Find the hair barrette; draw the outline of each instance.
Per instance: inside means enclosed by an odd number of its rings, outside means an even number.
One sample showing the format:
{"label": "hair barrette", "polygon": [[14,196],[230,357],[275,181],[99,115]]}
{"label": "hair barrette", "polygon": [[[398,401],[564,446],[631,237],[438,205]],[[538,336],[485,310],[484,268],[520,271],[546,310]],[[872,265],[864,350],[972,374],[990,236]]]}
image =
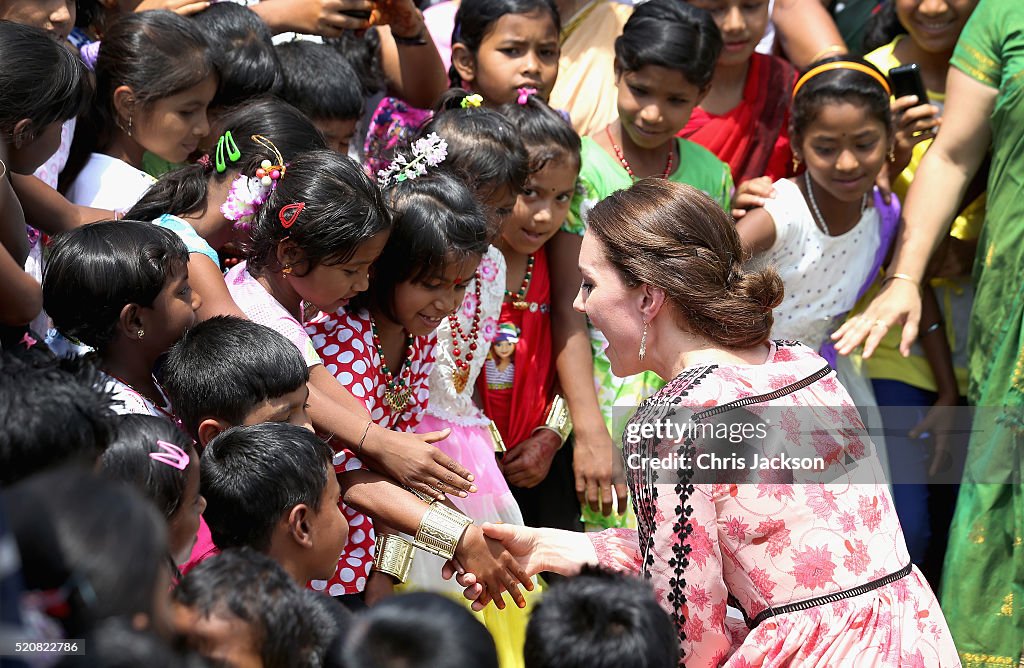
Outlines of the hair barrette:
{"label": "hair barrette", "polygon": [[299,202],[297,203],[289,204],[284,206],[279,210],[278,217],[283,228],[288,229],[295,223],[300,213],[305,207],[305,202]]}
{"label": "hair barrette", "polygon": [[531,87],[520,87],[517,91],[518,95],[517,100],[517,104],[522,105],[526,105],[528,102],[531,95],[538,95],[538,90]]}
{"label": "hair barrette", "polygon": [[[267,199],[272,191],[277,187],[277,183],[286,172],[283,156],[274,144],[263,135],[251,135],[252,140],[271,151],[277,163],[267,159],[262,160],[253,177],[242,173],[232,182],[227,196],[220,209],[225,218],[234,222],[233,228],[237,230],[248,230],[251,226],[253,217],[258,209]],[[291,219],[292,224],[298,212]]]}
{"label": "hair barrette", "polygon": [[427,167],[434,167],[444,161],[447,156],[447,142],[435,133],[431,133],[426,136],[413,142],[412,147],[413,158],[407,159],[403,154],[397,154],[390,166],[378,173],[378,184],[382,187],[388,186],[393,179],[399,182],[415,178],[427,173]]}
{"label": "hair barrette", "polygon": [[241,158],[241,153],[234,140],[231,131],[226,131],[218,140],[215,152],[215,168],[218,173],[224,173],[227,169],[227,162],[235,163]]}
{"label": "hair barrette", "polygon": [[261,184],[266,187],[271,187],[275,182],[285,175],[286,169],[283,157],[278,149],[269,139],[262,135],[252,135],[251,139],[255,142],[263,146],[271,151],[278,162],[273,164],[269,159],[264,159],[256,171],[256,177],[261,180]]}
{"label": "hair barrette", "polygon": [[483,99],[480,94],[471,94],[463,98],[460,103],[461,109],[477,108],[482,107]]}
{"label": "hair barrette", "polygon": [[188,454],[180,447],[174,444],[161,440],[156,440],[157,446],[164,452],[154,452],[149,454],[149,457],[154,460],[168,465],[180,470],[185,470],[189,463],[190,459]]}

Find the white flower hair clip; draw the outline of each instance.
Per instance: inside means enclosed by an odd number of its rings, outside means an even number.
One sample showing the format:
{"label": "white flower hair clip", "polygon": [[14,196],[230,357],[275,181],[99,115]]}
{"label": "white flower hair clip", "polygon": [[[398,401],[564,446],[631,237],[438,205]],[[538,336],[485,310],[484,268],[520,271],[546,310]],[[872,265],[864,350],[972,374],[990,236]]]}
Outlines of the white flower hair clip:
{"label": "white flower hair clip", "polygon": [[378,173],[378,183],[381,188],[386,187],[394,181],[400,182],[426,174],[427,168],[437,166],[446,159],[448,146],[446,141],[433,132],[412,143],[412,159],[407,159],[403,154],[397,154],[390,166]]}
{"label": "white flower hair clip", "polygon": [[270,194],[277,186],[277,182],[283,177],[287,170],[283,157],[275,145],[267,138],[261,135],[252,135],[251,139],[269,150],[278,162],[273,164],[268,158],[263,160],[253,176],[241,174],[231,184],[228,195],[220,209],[226,219],[233,221],[233,228],[237,230],[248,230],[251,226],[253,217],[263,203],[268,199]]}

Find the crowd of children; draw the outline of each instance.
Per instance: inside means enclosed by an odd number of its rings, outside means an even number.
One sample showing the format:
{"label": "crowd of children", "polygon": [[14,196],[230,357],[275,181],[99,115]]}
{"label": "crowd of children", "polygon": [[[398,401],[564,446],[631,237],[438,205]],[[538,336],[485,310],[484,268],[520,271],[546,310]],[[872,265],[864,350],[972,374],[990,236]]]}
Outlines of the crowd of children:
{"label": "crowd of children", "polygon": [[[991,36],[1001,0],[862,0],[799,9],[800,0],[250,0],[239,2],[176,0],[0,0],[0,472],[0,647],[85,638],[85,652],[62,658],[63,665],[396,666],[745,666],[728,651],[705,657],[684,618],[703,598],[690,588],[679,610],[663,610],[648,584],[593,567],[572,578],[545,571],[498,524],[613,533],[636,524],[621,445],[627,419],[669,381],[650,370],[619,378],[614,321],[592,322],[579,301],[595,288],[578,265],[592,212],[613,194],[654,179],[693,186],[729,215],[742,248],[726,266],[776,271],[784,291],[763,287],[771,339],[799,341],[821,354],[856,403],[886,470],[909,553],[948,609],[957,607],[956,584],[982,578],[951,541],[985,542],[985,563],[1020,562],[1021,493],[968,516],[997,476],[947,416],[952,407],[989,403],[974,288],[1013,264],[982,229],[993,179],[1014,179],[986,144],[1021,104],[1013,99],[965,131],[961,76],[1019,94],[1021,62],[1008,37]],[[1019,570],[1004,566],[996,583],[971,599],[980,623],[952,615],[950,627],[964,666],[1015,665],[1022,660]],[[911,272],[906,247],[924,248],[902,213],[906,200],[916,221],[938,179],[933,140],[945,161],[970,166],[944,227]],[[789,542],[787,529],[719,518],[722,533]],[[695,306],[680,315],[696,334],[719,315]],[[906,91],[889,70],[915,62],[919,89]],[[675,287],[692,302],[729,300],[682,283]],[[653,299],[650,286],[628,284],[614,299]],[[916,308],[891,306],[911,282],[920,290]],[[55,665],[38,652],[9,657],[13,665]],[[970,478],[953,528],[949,531],[965,460]],[[1023,32],[1024,10],[1006,10],[997,21]],[[786,665],[828,665],[794,647]],[[1004,352],[1011,380],[1019,392],[1020,356]],[[851,28],[847,4],[872,18]],[[643,320],[638,357],[644,359],[650,322]],[[1011,449],[1005,462],[1019,475],[1020,452]],[[801,12],[818,31],[795,30]],[[744,280],[728,268],[720,283]]]}

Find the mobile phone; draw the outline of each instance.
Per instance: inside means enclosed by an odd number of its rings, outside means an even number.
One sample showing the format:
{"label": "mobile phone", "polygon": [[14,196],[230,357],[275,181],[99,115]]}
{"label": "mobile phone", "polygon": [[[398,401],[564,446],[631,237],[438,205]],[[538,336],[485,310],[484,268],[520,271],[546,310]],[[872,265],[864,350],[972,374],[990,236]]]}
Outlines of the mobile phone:
{"label": "mobile phone", "polygon": [[893,96],[897,98],[912,95],[917,95],[919,105],[930,103],[927,92],[922,80],[919,66],[915,63],[910,63],[890,69],[888,75],[892,86]]}
{"label": "mobile phone", "polygon": [[371,10],[347,10],[340,12],[345,15],[356,19],[363,20],[368,20],[372,14]]}

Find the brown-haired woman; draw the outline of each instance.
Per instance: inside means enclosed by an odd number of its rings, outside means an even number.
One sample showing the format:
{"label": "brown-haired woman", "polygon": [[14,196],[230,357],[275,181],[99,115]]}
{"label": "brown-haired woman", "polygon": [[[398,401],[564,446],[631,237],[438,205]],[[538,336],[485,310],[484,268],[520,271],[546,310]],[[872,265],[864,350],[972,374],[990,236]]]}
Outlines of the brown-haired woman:
{"label": "brown-haired woman", "polygon": [[[615,375],[651,370],[672,381],[642,404],[628,424],[623,444],[629,485],[638,520],[638,530],[613,529],[589,535],[506,525],[485,526],[486,534],[502,540],[530,572],[551,571],[570,575],[589,562],[634,571],[651,579],[657,598],[674,619],[687,668],[714,666],[957,665],[956,652],[934,594],[910,559],[877,458],[856,409],[826,361],[800,343],[769,340],[773,309],[782,299],[782,285],[774,271],[744,272],[739,239],[728,216],[705,194],[681,184],[648,178],[603,200],[591,212],[579,262],[584,281],[575,304],[608,339],[608,356]],[[728,599],[743,612],[749,630],[744,637],[726,625]],[[461,578],[479,607],[488,598],[469,575]]]}

